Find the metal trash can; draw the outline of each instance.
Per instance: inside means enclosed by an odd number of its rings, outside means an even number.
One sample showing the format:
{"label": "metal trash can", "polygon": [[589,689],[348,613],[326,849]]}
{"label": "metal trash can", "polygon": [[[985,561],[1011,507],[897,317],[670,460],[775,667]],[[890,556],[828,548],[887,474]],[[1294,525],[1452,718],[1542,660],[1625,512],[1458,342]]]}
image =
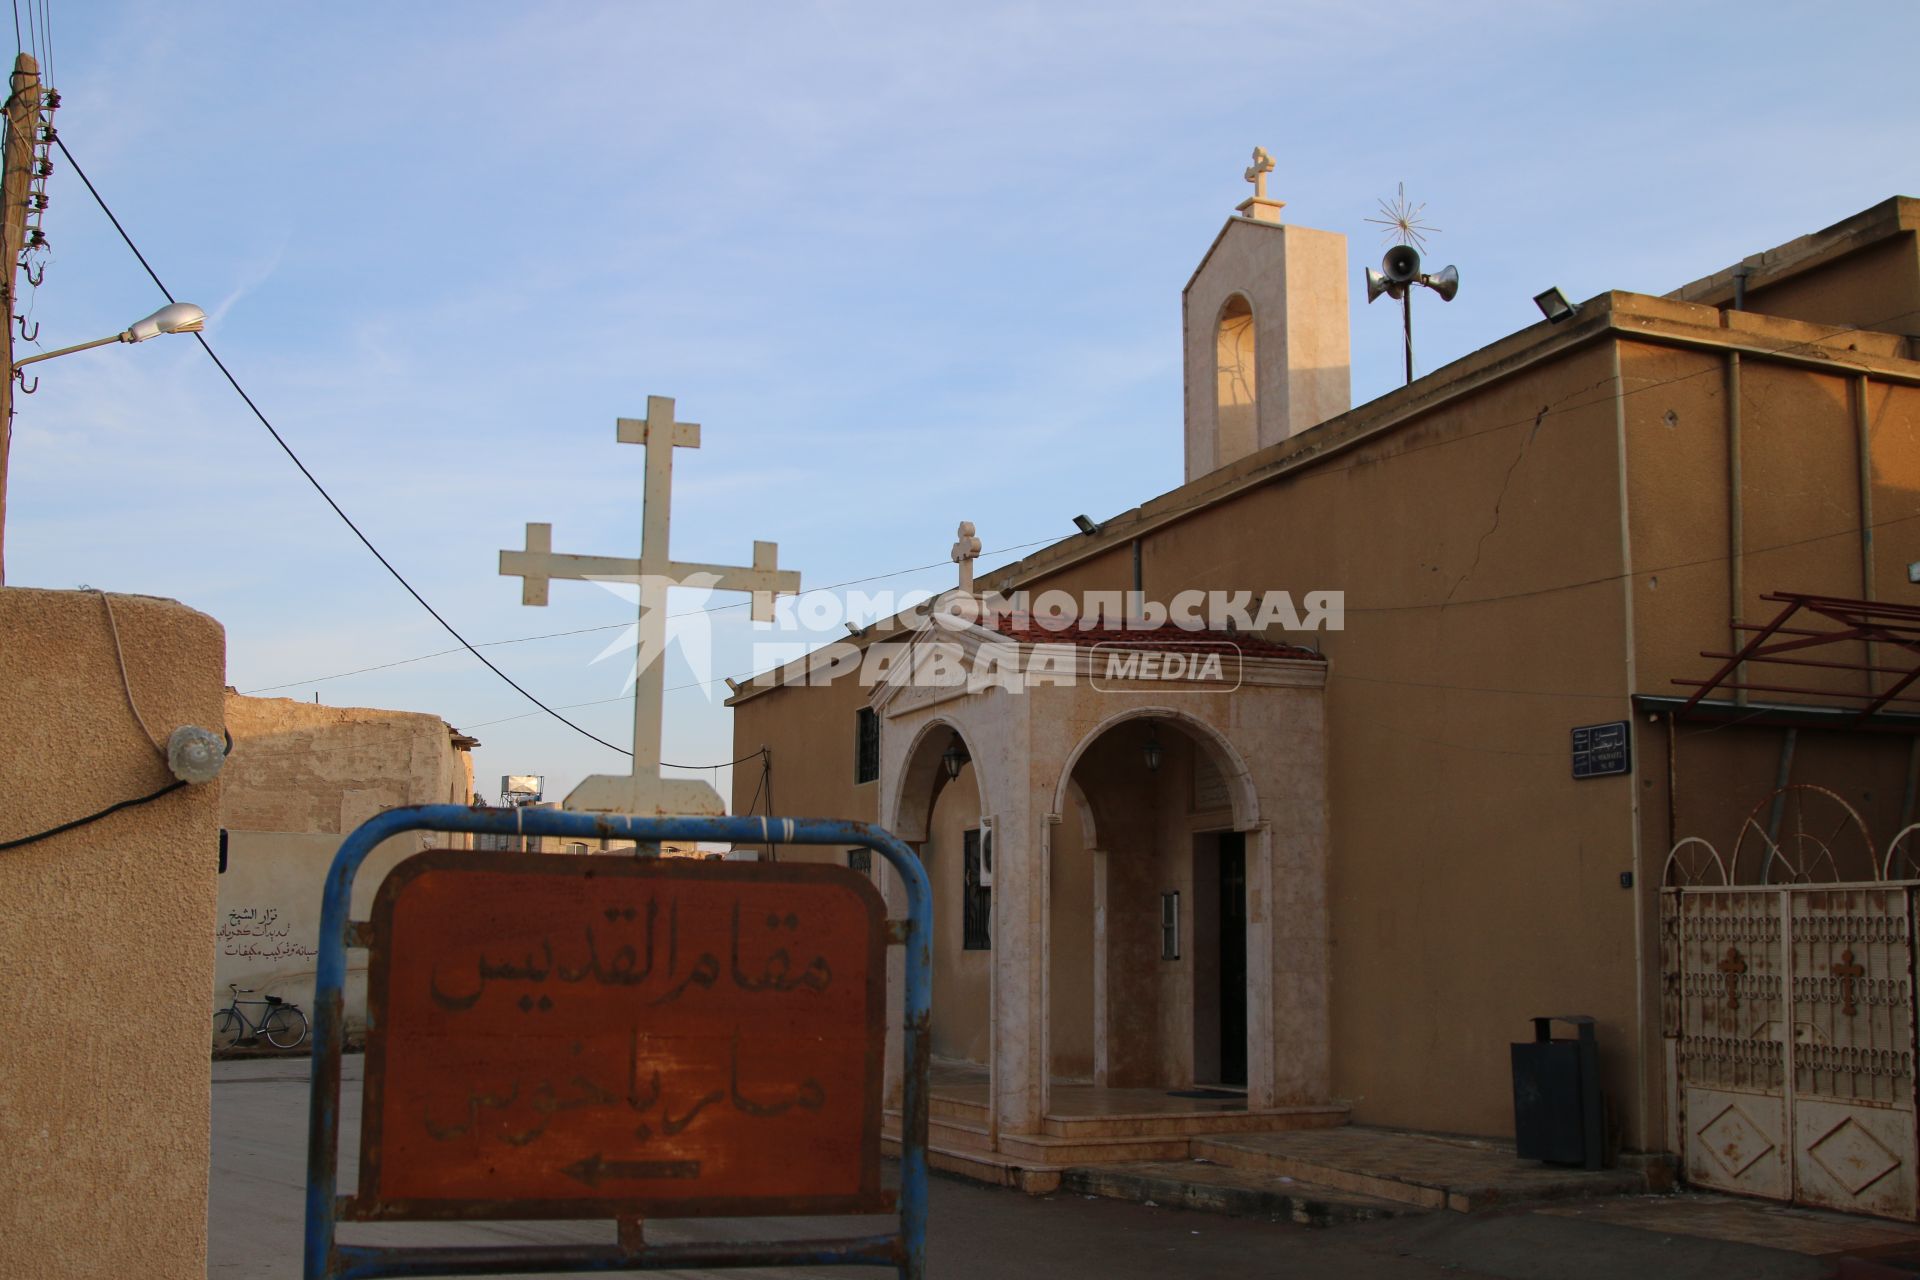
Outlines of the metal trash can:
{"label": "metal trash can", "polygon": [[[1602,1114],[1594,1018],[1583,1014],[1534,1017],[1535,1040],[1511,1045],[1516,1151],[1519,1158],[1596,1169],[1603,1167]],[[1557,1020],[1577,1028],[1577,1039],[1553,1039],[1550,1025]]]}

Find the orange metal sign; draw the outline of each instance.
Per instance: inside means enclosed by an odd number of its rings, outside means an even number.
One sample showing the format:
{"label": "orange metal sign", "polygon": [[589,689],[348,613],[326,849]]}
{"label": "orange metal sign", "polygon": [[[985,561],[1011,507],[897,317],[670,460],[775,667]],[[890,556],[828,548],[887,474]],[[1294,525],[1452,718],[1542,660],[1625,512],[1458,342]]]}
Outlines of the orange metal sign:
{"label": "orange metal sign", "polygon": [[833,866],[437,851],[407,859],[384,880],[373,908],[367,1063],[359,1189],[346,1210],[350,1218],[671,1216],[695,1213],[787,1214],[881,1210],[879,1133],[884,1016],[884,910],[868,879]]}

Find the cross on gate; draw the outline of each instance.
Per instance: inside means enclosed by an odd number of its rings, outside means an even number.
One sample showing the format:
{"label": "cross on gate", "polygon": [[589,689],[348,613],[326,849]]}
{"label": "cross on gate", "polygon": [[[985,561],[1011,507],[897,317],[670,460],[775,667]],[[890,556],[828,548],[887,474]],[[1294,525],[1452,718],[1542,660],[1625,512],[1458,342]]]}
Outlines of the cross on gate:
{"label": "cross on gate", "polygon": [[1843,1016],[1853,1017],[1857,1010],[1855,999],[1855,980],[1866,975],[1866,969],[1854,961],[1854,953],[1850,948],[1843,950],[1841,962],[1830,965],[1830,972],[1840,979]]}
{"label": "cross on gate", "polygon": [[1736,981],[1739,975],[1744,974],[1748,967],[1737,948],[1730,945],[1725,956],[1716,966],[1717,970],[1725,975],[1728,1009],[1736,1009],[1740,1006],[1736,988]]}
{"label": "cross on gate", "polygon": [[700,447],[699,425],[674,421],[674,399],[649,395],[645,419],[618,418],[616,441],[645,446],[642,543],[638,559],[554,554],[551,524],[527,523],[525,549],[500,551],[499,573],[523,578],[523,605],[546,606],[551,579],[638,582],[638,669],[636,673],[632,772],[629,776],[597,775],[587,778],[565,799],[568,810],[649,815],[719,815],[726,805],[706,781],[660,777],[666,606],[671,585],[703,585],[719,590],[751,592],[753,619],[771,620],[773,596],[799,592],[800,573],[777,567],[777,543],[755,540],[750,568],[675,561],[669,554],[673,450]]}

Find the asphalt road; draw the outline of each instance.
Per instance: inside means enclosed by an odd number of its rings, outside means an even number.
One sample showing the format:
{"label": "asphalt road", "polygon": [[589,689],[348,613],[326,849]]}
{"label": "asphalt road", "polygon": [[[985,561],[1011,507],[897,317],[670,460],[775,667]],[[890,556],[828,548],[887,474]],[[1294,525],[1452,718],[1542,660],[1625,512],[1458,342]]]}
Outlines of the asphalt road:
{"label": "asphalt road", "polygon": [[[1519,1211],[1489,1215],[1430,1214],[1319,1230],[1061,1194],[1038,1198],[935,1176],[931,1185],[930,1280],[1050,1280],[1081,1276],[1117,1280],[1179,1280],[1186,1277],[1499,1278],[1510,1280],[1708,1279],[1797,1280],[1831,1275],[1829,1266],[1799,1254]],[[215,1063],[209,1277],[299,1280],[308,1088],[305,1062],[254,1060]],[[342,1239],[397,1244],[526,1244],[541,1241],[612,1241],[611,1223],[388,1224],[342,1228]],[[774,1235],[839,1234],[869,1220],[711,1220],[647,1223],[649,1240],[769,1238]],[[360,1058],[349,1057],[343,1101],[343,1182],[350,1177],[358,1118]],[[788,1277],[875,1277],[887,1274],[875,1268],[783,1269]],[[737,1271],[650,1273],[685,1277],[752,1276]]]}

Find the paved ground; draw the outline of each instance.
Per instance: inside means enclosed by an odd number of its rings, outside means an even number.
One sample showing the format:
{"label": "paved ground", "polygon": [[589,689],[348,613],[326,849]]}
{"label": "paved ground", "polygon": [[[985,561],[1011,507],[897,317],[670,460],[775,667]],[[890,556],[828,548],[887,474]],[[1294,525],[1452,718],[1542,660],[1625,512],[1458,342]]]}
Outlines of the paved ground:
{"label": "paved ground", "polygon": [[[1598,1203],[1592,1212],[1437,1213],[1317,1230],[1068,1195],[1036,1198],[935,1177],[931,1195],[930,1274],[935,1280],[1049,1280],[1080,1275],[1115,1280],[1178,1280],[1185,1277],[1336,1276],[1345,1278],[1498,1277],[1502,1280],[1581,1280],[1742,1277],[1751,1280],[1831,1276],[1831,1263],[1800,1253],[1740,1241],[1785,1238],[1746,1230],[1742,1214],[1780,1212],[1714,1198],[1651,1198]],[[251,1060],[215,1063],[210,1277],[298,1278],[307,1090],[305,1062]],[[420,1224],[349,1228],[347,1237],[392,1243],[527,1243],[538,1240],[611,1241],[610,1224],[501,1224],[460,1227]],[[648,1224],[650,1239],[743,1238],[801,1226],[793,1222],[712,1220]],[[348,1058],[343,1113],[357,1121],[360,1059]],[[1720,1206],[1703,1214],[1740,1240],[1684,1234],[1711,1200]],[[873,1277],[874,1269],[807,1270],[782,1275]],[[1846,1219],[1835,1228],[1826,1215],[1801,1215],[1844,1243]]]}

